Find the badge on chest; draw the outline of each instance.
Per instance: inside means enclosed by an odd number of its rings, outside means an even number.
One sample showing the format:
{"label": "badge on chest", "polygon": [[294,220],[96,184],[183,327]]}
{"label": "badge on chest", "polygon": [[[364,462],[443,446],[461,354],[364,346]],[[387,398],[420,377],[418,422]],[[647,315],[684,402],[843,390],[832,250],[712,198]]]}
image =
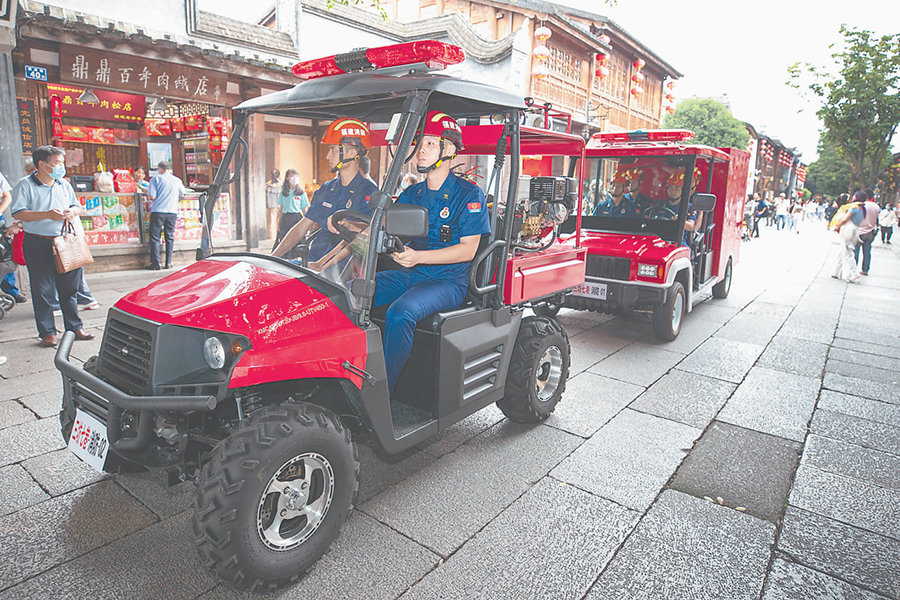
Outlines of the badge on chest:
{"label": "badge on chest", "polygon": [[445,206],[438,215],[443,219],[447,219],[449,217],[450,213],[449,207]]}

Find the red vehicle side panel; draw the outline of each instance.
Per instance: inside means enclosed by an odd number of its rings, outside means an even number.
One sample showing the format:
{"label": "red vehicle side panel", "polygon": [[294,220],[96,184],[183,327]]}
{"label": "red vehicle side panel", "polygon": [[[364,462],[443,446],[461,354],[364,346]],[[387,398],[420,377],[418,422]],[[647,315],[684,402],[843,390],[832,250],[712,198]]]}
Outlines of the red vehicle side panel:
{"label": "red vehicle side panel", "polygon": [[504,288],[504,303],[515,304],[532,299],[550,295],[583,283],[585,279],[585,270],[587,250],[583,248],[575,248],[561,244],[555,244],[545,251],[514,256],[508,259]]}
{"label": "red vehicle side panel", "polygon": [[714,229],[711,247],[718,250],[712,272],[720,280],[724,276],[728,258],[733,256],[733,265],[738,264],[741,244],[743,213],[746,196],[746,178],[749,165],[749,152],[730,148],[720,150],[730,155],[730,160],[726,163],[716,163],[713,170],[712,191],[716,196],[715,221],[719,225]]}
{"label": "red vehicle side panel", "polygon": [[349,378],[359,388],[363,380],[342,367],[345,360],[363,369],[366,363],[366,335],[327,297],[297,279],[269,271],[241,261],[201,261],[126,296],[116,303],[116,307],[131,314],[154,321],[245,336],[251,341],[251,348],[243,354],[233,372],[229,387],[233,388],[277,381],[315,377]]}

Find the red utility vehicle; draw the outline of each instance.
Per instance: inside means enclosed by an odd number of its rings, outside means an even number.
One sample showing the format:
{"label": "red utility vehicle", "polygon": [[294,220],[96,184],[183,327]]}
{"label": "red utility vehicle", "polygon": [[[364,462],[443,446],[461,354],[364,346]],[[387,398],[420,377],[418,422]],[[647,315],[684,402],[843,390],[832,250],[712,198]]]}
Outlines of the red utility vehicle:
{"label": "red utility vehicle", "polygon": [[[189,479],[197,483],[192,528],[202,562],[237,588],[271,589],[299,578],[326,552],[353,508],[360,467],[350,429],[365,431],[382,451],[398,454],[494,402],[516,422],[538,422],[550,416],[564,391],[570,362],[568,335],[554,318],[525,316],[525,308],[583,283],[586,250],[556,241],[559,226],[575,211],[580,193],[577,177],[554,176],[529,179],[527,186],[518,185],[521,154],[553,154],[583,162],[585,144],[581,137],[519,127],[524,100],[498,88],[422,71],[424,67],[461,61],[461,49],[436,42],[418,42],[395,47],[353,52],[297,65],[294,72],[310,78],[292,89],[249,100],[234,110],[234,135],[208,197],[215,198],[244,159],[265,154],[249,148],[244,138],[251,115],[270,115],[323,122],[350,116],[366,121],[392,158],[380,191],[369,199],[370,215],[340,209],[331,219],[353,251],[344,268],[315,272],[301,264],[255,253],[215,254],[122,298],[110,309],[99,355],[82,366],[68,360],[74,334],[64,334],[55,361],[65,380],[61,428],[76,455],[106,471],[132,462],[168,475],[171,482]],[[434,314],[417,323],[412,354],[391,398],[388,394],[382,343],[383,311],[372,309],[376,272],[392,263],[388,255],[407,239],[428,234],[428,214],[423,207],[392,203],[406,160],[417,144],[417,129],[429,110],[441,110],[461,119],[466,150],[490,175],[485,186],[492,234],[485,236],[471,266],[467,301],[461,306]],[[342,219],[362,221],[361,233],[339,225]]]}
{"label": "red utility vehicle", "polygon": [[[711,292],[714,298],[725,298],[730,290],[733,268],[738,263],[749,154],[733,148],[721,149],[683,143],[694,135],[687,130],[654,130],[595,134],[588,145],[583,173],[583,197],[577,212],[566,225],[568,243],[588,250],[585,284],[536,308],[538,314],[555,315],[560,306],[616,314],[639,308],[651,308],[654,335],[663,340],[675,340],[681,329],[683,315]],[[691,221],[698,223],[696,231],[685,230]]]}

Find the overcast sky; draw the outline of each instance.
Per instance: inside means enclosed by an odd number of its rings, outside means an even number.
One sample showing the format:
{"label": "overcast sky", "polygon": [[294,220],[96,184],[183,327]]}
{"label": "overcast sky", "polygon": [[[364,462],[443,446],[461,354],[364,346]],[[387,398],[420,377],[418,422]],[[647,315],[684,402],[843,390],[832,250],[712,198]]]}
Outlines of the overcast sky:
{"label": "overcast sky", "polygon": [[[787,86],[787,67],[796,62],[811,62],[820,66],[833,67],[829,44],[841,42],[840,25],[844,23],[882,35],[900,32],[900,8],[888,0],[819,1],[803,0],[755,0],[751,2],[712,0],[619,0],[614,7],[600,0],[558,0],[556,2],[607,16],[685,75],[675,86],[676,100],[696,95],[702,97],[728,94],[735,116],[802,152],[802,160],[807,163],[815,159],[820,123],[814,115],[819,106],[803,99],[797,91]],[[245,0],[200,0],[201,9],[251,21],[266,11],[261,9],[249,14]],[[895,136],[894,147],[900,146],[900,136]]]}

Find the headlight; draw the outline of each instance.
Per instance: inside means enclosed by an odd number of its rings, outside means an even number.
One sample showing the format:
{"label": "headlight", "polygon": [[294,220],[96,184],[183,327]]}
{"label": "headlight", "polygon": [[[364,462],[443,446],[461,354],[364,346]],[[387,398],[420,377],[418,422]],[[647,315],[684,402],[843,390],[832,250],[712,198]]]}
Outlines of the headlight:
{"label": "headlight", "polygon": [[658,278],[657,272],[658,268],[657,265],[647,264],[638,264],[638,276],[654,278]]}
{"label": "headlight", "polygon": [[204,343],[204,357],[209,367],[216,370],[222,369],[225,365],[226,354],[225,349],[221,341],[216,337],[209,337]]}

